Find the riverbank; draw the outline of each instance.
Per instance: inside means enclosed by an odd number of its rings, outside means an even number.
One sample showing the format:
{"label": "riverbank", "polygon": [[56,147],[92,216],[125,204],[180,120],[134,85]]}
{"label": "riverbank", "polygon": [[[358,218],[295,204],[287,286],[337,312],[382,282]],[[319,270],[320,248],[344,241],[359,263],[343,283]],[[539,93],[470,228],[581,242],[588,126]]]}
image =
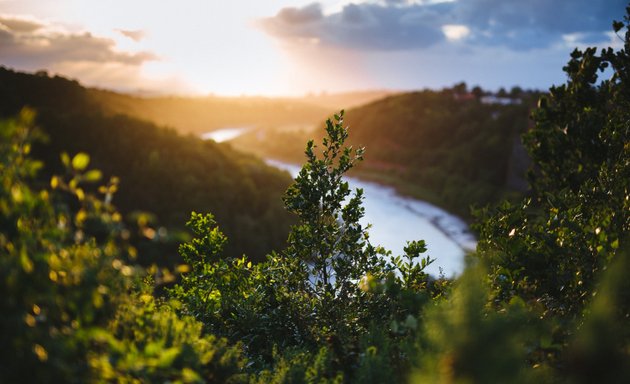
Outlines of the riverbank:
{"label": "riverbank", "polygon": [[[437,199],[417,198],[417,193],[401,193],[401,186],[393,176],[391,180],[376,177],[370,178],[366,172],[356,171],[346,178],[352,189],[362,188],[364,192],[364,201],[365,215],[360,224],[369,226],[370,240],[372,244],[382,246],[394,255],[402,255],[407,241],[416,240],[425,240],[427,244],[427,254],[436,261],[427,268],[427,272],[435,276],[442,275],[449,277],[455,276],[463,271],[465,255],[476,249],[476,238],[468,226],[468,222],[456,213],[452,213],[442,208],[435,203]],[[243,135],[252,134],[251,130],[241,127],[234,127],[208,132],[202,138],[223,142],[230,141]],[[302,167],[295,159],[285,160],[265,158],[265,162],[269,165],[288,172],[294,179]]]}
{"label": "riverbank", "polygon": [[[346,178],[352,190],[360,187],[364,192],[364,201],[365,215],[361,222],[363,226],[371,225],[369,230],[371,242],[376,245],[380,245],[391,251],[394,256],[402,254],[407,241],[416,240],[426,240],[429,255],[436,261],[427,268],[427,272],[435,276],[442,274],[448,277],[457,275],[463,271],[465,255],[476,248],[476,239],[464,220],[430,203],[399,195],[394,188],[351,177]],[[295,178],[302,166],[277,160],[265,159],[266,163],[277,168],[288,172]]]}

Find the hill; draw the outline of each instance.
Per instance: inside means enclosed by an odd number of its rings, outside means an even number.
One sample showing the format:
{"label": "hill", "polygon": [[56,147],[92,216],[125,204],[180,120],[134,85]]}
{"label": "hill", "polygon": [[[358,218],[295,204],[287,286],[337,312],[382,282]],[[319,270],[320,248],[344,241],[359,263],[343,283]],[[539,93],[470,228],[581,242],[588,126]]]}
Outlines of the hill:
{"label": "hill", "polygon": [[484,205],[526,190],[525,174],[529,161],[519,137],[530,127],[529,114],[540,94],[515,90],[511,96],[467,92],[461,86],[441,91],[423,91],[394,96],[348,111],[346,120],[352,130],[352,141],[355,145],[364,146],[369,154],[358,172],[365,177],[397,186],[402,193],[420,197],[443,206],[456,213],[467,216],[471,205]]}
{"label": "hill", "polygon": [[[93,166],[101,170],[106,177],[117,175],[121,180],[114,202],[128,218],[129,226],[134,222],[132,212],[147,211],[156,215],[155,228],[165,227],[171,235],[182,231],[191,211],[212,212],[221,224],[224,232],[229,234],[231,240],[226,249],[228,254],[237,256],[244,253],[258,260],[272,249],[277,249],[284,244],[292,218],[283,208],[281,197],[291,180],[286,174],[265,165],[262,161],[213,142],[205,142],[193,136],[182,136],[174,130],[129,116],[115,114],[105,109],[93,96],[94,92],[83,87],[79,83],[58,76],[50,77],[46,73],[28,74],[0,68],[0,118],[15,116],[25,105],[37,110],[37,125],[48,137],[47,141],[34,146],[33,153],[47,165],[41,175],[41,183],[47,183],[52,175],[64,171],[58,155],[65,151],[73,154],[82,151],[91,155]],[[163,264],[172,264],[178,240],[167,236],[141,240],[138,245],[153,250],[142,254],[152,254],[154,258],[145,262],[159,261]]]}
{"label": "hill", "polygon": [[151,121],[157,124],[170,126],[181,132],[198,134],[227,127],[252,127],[260,130],[279,129],[292,131],[298,129],[310,130],[324,118],[340,108],[352,108],[382,98],[393,93],[388,91],[366,91],[358,92],[310,94],[303,97],[269,98],[265,97],[229,97],[209,96],[205,97],[159,96],[146,97],[130,95],[102,89],[88,89],[87,94],[91,101],[101,106],[105,113],[114,114],[124,114]]}
{"label": "hill", "polygon": [[[520,135],[530,127],[529,113],[540,94],[515,88],[509,94],[503,90],[495,94],[476,88],[472,91],[467,90],[465,84],[459,84],[452,88],[436,91],[429,90],[392,95],[346,111],[345,120],[350,127],[350,141],[355,146],[365,146],[367,155],[366,160],[351,173],[360,177],[396,187],[401,193],[430,201],[465,217],[470,217],[470,205],[482,205],[524,192],[527,186],[524,177],[530,160],[520,141]],[[300,162],[303,157],[302,143],[312,137],[323,138],[324,130],[304,131],[269,130],[262,132],[253,130],[233,141],[235,147],[266,157],[272,157],[292,162]]]}

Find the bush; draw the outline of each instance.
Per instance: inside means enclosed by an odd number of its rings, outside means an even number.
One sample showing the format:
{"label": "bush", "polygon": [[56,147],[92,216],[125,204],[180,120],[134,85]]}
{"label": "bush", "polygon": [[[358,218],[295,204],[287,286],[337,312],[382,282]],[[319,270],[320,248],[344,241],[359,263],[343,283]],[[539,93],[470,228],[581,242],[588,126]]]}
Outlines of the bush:
{"label": "bush", "polygon": [[[409,242],[405,257],[392,257],[384,249],[369,244],[368,235],[359,222],[363,214],[361,189],[352,195],[342,176],[362,157],[362,151],[343,146],[349,132],[343,126],[342,114],[327,122],[328,137],[322,141],[321,158],[317,156],[314,142],[309,142],[306,149],[307,161],[285,197],[287,209],[297,214],[301,221],[292,229],[286,250],[269,255],[266,262],[254,265],[245,258],[225,258],[220,256],[225,237],[218,230],[211,215],[193,214],[188,224],[197,237],[180,247],[180,252],[192,269],[170,293],[184,304],[183,313],[193,316],[204,323],[207,331],[226,337],[233,342],[242,342],[255,370],[271,366],[273,374],[293,376],[294,369],[301,373],[305,367],[291,367],[295,350],[320,361],[326,353],[328,379],[336,378],[339,371],[349,381],[379,377],[383,373],[371,370],[367,363],[379,358],[379,363],[402,380],[409,371],[418,319],[422,305],[443,290],[442,285],[431,282],[423,270],[432,261],[427,258],[417,261],[426,250],[424,242]],[[388,344],[392,345],[390,355],[384,347],[377,355],[372,351]],[[371,345],[369,340],[384,339],[377,345]]]}
{"label": "bush", "polygon": [[32,139],[38,137],[38,131],[32,128],[33,112],[25,109],[18,118],[0,122],[0,272],[0,309],[3,315],[0,319],[0,361],[0,381],[5,382],[146,382],[179,380],[183,382],[235,382],[248,380],[242,372],[245,363],[238,346],[229,346],[225,340],[201,333],[202,324],[190,317],[177,317],[175,302],[163,303],[153,298],[146,287],[141,291],[137,279],[143,272],[141,268],[129,265],[137,251],[126,244],[121,216],[109,202],[116,187],[116,179],[97,189],[104,195],[102,199],[86,192],[85,184],[97,181],[101,175],[99,171],[87,169],[90,159],[88,155],[80,153],[71,158],[64,154],[61,158],[68,168],[69,179],[54,176],[51,180],[51,190],[33,188],[33,177],[42,164],[28,158]]}

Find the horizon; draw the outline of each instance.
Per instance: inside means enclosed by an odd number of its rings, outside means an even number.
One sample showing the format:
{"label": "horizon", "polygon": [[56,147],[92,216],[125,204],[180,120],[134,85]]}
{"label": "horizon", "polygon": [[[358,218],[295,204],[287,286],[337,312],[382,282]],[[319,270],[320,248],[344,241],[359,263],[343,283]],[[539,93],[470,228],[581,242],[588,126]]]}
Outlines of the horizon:
{"label": "horizon", "polygon": [[84,86],[140,95],[208,97],[306,97],[310,95],[384,91],[395,93],[449,87],[461,82],[493,91],[515,87],[534,90],[544,90],[567,79],[561,69],[574,47],[599,46],[621,46],[621,40],[610,31],[613,18],[621,13],[626,4],[623,0],[527,2],[490,0],[461,1],[455,0],[367,0],[351,1],[323,0],[319,2],[276,0],[262,2],[243,0],[221,3],[192,0],[179,1],[176,8],[168,3],[155,4],[144,0],[128,4],[120,0],[104,4],[92,1],[60,0],[52,4],[34,0],[0,0],[0,64],[19,71],[35,72],[40,70],[77,80]]}
{"label": "horizon", "polygon": [[[61,73],[51,73],[46,69],[42,69],[34,71],[27,71],[10,67],[0,64],[0,68],[29,75],[37,75],[39,71],[49,77],[53,77],[58,76],[67,80],[78,82],[81,87],[98,91],[106,92],[110,92],[133,97],[146,98],[188,98],[197,99],[210,98],[233,99],[266,99],[273,100],[296,99],[323,98],[341,96],[351,96],[369,94],[383,94],[390,95],[428,91],[433,92],[438,92],[443,90],[452,89],[462,83],[466,84],[469,93],[478,84],[469,84],[464,81],[455,82],[452,84],[433,88],[429,87],[410,89],[369,89],[343,90],[336,92],[329,92],[325,90],[318,92],[307,92],[302,94],[280,95],[258,94],[226,94],[208,93],[204,94],[200,93],[161,93],[157,90],[153,91],[140,89],[132,90],[109,88],[106,86],[93,86],[86,84],[80,79],[71,77]],[[524,88],[517,85],[510,87],[500,87],[496,89],[489,89],[481,87],[483,91],[495,94],[503,90],[508,92],[513,88],[520,88],[525,92],[546,92],[546,89],[532,88]]]}

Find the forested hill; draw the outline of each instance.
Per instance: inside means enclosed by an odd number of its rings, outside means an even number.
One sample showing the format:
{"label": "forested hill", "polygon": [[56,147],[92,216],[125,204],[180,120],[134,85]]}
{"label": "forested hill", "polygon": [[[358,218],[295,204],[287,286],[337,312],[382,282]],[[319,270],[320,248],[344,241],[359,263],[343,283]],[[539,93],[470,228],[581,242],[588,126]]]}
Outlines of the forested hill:
{"label": "forested hill", "polygon": [[527,155],[520,142],[520,135],[526,131],[530,123],[529,113],[539,94],[514,89],[509,93],[489,94],[477,88],[473,92],[467,91],[463,83],[453,88],[440,91],[423,91],[391,96],[347,112],[346,121],[350,127],[350,139],[353,144],[366,147],[366,160],[358,169],[363,176],[397,186],[402,192],[429,200],[464,216],[468,215],[470,204],[482,205],[499,200],[511,191],[523,191],[526,185],[524,176],[528,163]]}
{"label": "forested hill", "polygon": [[[453,87],[438,91],[429,90],[391,95],[345,112],[345,121],[350,127],[349,141],[355,146],[365,146],[366,158],[351,174],[395,187],[404,194],[427,200],[465,217],[469,217],[471,205],[481,206],[524,191],[528,187],[524,177],[529,164],[529,158],[519,139],[530,125],[529,115],[541,93],[514,88],[509,92],[502,90],[493,94],[476,87],[469,91],[464,83],[460,83]],[[292,162],[303,161],[303,142],[314,137],[321,139],[326,134],[319,123],[317,131],[296,131],[268,130],[264,132],[251,131],[233,141],[233,146],[267,157],[277,158]]]}
{"label": "forested hill", "polygon": [[[192,136],[182,136],[172,129],[163,128],[137,118],[114,114],[104,110],[90,95],[91,91],[76,82],[60,77],[50,77],[44,73],[33,75],[0,68],[0,118],[14,117],[25,105],[34,108],[37,113],[37,124],[50,139],[34,147],[34,155],[44,161],[47,167],[40,175],[42,182],[49,182],[51,174],[63,172],[59,154],[64,151],[73,154],[83,150],[93,158],[91,165],[103,171],[106,180],[115,175],[122,180],[113,202],[128,216],[135,211],[149,211],[157,216],[156,228],[164,226],[174,233],[183,228],[191,211],[212,212],[230,239],[226,249],[229,255],[246,254],[258,260],[270,250],[281,248],[286,239],[291,218],[284,209],[281,197],[290,181],[287,175],[265,165],[262,161],[213,142],[204,142]],[[174,253],[175,239],[170,246],[168,236],[162,239],[156,238],[144,244],[156,257],[164,257],[164,252]],[[168,264],[176,260],[160,260]],[[164,246],[153,246],[162,241]]]}

